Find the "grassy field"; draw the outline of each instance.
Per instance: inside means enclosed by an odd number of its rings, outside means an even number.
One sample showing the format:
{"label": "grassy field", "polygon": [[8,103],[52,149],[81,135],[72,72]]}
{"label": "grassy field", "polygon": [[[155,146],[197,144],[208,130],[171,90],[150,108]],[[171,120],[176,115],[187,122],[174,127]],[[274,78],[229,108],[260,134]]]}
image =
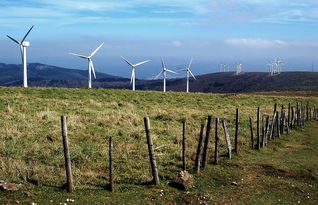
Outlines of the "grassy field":
{"label": "grassy field", "polygon": [[[278,203],[289,204],[297,203],[314,204],[318,202],[317,190],[318,166],[318,123],[307,124],[304,130],[296,130],[290,135],[274,141],[260,152],[249,150],[249,136],[248,117],[256,117],[256,109],[260,105],[262,114],[272,114],[273,103],[288,105],[290,101],[295,107],[296,101],[313,107],[318,105],[318,97],[290,97],[251,95],[232,95],[189,93],[170,93],[139,91],[133,92],[128,90],[37,88],[0,88],[0,180],[28,184],[36,184],[32,190],[33,196],[27,198],[24,192],[12,193],[0,192],[0,204],[19,202],[46,204],[53,200],[54,205],[74,197],[76,204],[99,203],[127,204],[154,203],[163,204],[172,203],[217,203],[221,204],[233,202],[255,204],[255,203],[272,204]],[[235,108],[239,108],[241,113],[239,143],[240,152],[231,162],[222,155],[218,166],[209,165],[195,181],[195,187],[185,192],[175,190],[166,184],[181,170],[181,121],[187,119],[188,126],[187,155],[189,168],[193,166],[200,124],[208,115],[228,119],[231,138],[234,133]],[[60,115],[67,115],[72,163],[76,192],[68,196],[62,188],[65,183],[65,176],[60,121]],[[151,178],[143,121],[144,116],[150,117],[159,173],[162,183],[158,188],[148,184]],[[108,183],[108,155],[107,142],[109,135],[114,137],[116,183],[117,193],[113,194],[104,190]],[[224,135],[220,126],[221,140],[221,154],[226,152]],[[209,151],[209,162],[211,165],[213,149]],[[231,181],[236,181],[240,186],[232,186]]]}

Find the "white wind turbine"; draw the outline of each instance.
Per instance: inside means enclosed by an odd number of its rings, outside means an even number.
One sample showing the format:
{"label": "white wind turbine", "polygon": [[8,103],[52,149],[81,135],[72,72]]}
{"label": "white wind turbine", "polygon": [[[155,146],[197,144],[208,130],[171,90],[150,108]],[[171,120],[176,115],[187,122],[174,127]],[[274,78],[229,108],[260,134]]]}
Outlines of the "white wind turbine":
{"label": "white wind turbine", "polygon": [[137,66],[141,65],[150,61],[151,60],[147,60],[139,63],[133,64],[126,59],[122,56],[120,57],[128,64],[132,67],[131,79],[130,84],[132,84],[132,89],[134,92],[135,88],[135,70]]}
{"label": "white wind turbine", "polygon": [[154,79],[154,80],[157,79],[162,75],[163,75],[163,92],[166,92],[166,73],[168,72],[172,73],[177,74],[177,73],[173,71],[168,69],[169,68],[166,68],[163,58],[161,58],[162,68],[163,69]]}
{"label": "white wind turbine", "polygon": [[190,75],[196,80],[195,76],[193,74],[190,69],[193,59],[194,58],[191,58],[190,62],[188,66],[189,67],[187,67],[183,69],[177,70],[180,71],[185,71],[187,76],[187,87],[186,91],[188,94],[189,90],[189,81]]}
{"label": "white wind turbine", "polygon": [[88,61],[88,88],[91,88],[92,86],[92,72],[96,80],[96,76],[94,67],[91,57],[92,59],[93,55],[95,55],[98,50],[102,47],[104,43],[103,43],[91,53],[90,56],[86,56],[73,53],[68,53],[71,55],[77,56],[81,58],[89,60]]}
{"label": "white wind turbine", "polygon": [[23,68],[23,85],[24,87],[28,87],[27,76],[27,64],[26,49],[29,45],[30,47],[30,42],[26,41],[25,40],[28,35],[33,28],[34,27],[33,25],[25,35],[21,41],[19,41],[8,35],[6,36],[16,43],[20,45],[20,49],[21,53]]}

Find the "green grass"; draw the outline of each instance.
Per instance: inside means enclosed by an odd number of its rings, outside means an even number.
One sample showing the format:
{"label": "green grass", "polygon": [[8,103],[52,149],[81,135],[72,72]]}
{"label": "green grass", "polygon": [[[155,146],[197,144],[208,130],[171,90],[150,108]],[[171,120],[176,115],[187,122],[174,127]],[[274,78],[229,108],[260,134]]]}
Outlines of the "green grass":
{"label": "green grass", "polygon": [[[260,105],[262,114],[272,114],[273,103],[284,104],[302,102],[311,106],[318,106],[318,97],[289,97],[269,96],[205,94],[197,93],[170,93],[139,91],[98,89],[22,88],[0,88],[0,180],[28,184],[32,182],[39,183],[30,191],[35,195],[27,198],[23,191],[15,193],[0,193],[0,204],[17,201],[28,203],[33,201],[46,205],[51,199],[55,203],[65,202],[66,198],[74,198],[78,204],[137,204],[154,202],[158,204],[188,203],[193,204],[199,203],[198,199],[204,202],[222,204],[226,203],[265,204],[293,204],[299,202],[309,204],[317,204],[318,150],[317,123],[310,123],[302,130],[295,130],[291,135],[272,141],[268,147],[259,152],[249,150],[249,117],[255,118],[256,108]],[[231,138],[234,132],[235,112],[236,107],[240,108],[241,119],[239,140],[240,152],[231,162],[222,156],[218,166],[209,165],[195,181],[195,187],[186,192],[176,190],[166,184],[180,171],[181,159],[181,121],[187,118],[188,130],[187,150],[188,168],[193,166],[200,123],[208,115],[228,119]],[[60,121],[60,115],[67,115],[70,143],[70,148],[76,191],[68,195],[62,188],[65,182],[65,178]],[[143,121],[143,116],[149,116],[151,121],[152,134],[156,150],[159,172],[162,183],[158,188],[147,184],[151,178]],[[103,189],[108,183],[108,156],[107,141],[109,136],[114,136],[116,187],[117,193],[109,193]],[[220,127],[221,139],[221,154],[226,152],[224,137]],[[231,186],[232,181],[239,182],[239,186]],[[210,164],[213,151],[211,147],[210,152]],[[304,195],[310,193],[309,199]]]}

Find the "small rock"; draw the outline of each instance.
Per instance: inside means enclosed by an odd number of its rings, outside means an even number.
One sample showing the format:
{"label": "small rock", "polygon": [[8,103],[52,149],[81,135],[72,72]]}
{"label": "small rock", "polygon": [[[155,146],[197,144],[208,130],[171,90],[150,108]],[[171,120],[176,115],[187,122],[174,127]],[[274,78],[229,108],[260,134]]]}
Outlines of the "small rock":
{"label": "small rock", "polygon": [[191,188],[193,185],[193,176],[186,171],[181,171],[170,184],[172,186],[179,189],[183,190]]}
{"label": "small rock", "polygon": [[240,185],[236,182],[231,182],[231,185],[238,186]]}
{"label": "small rock", "polygon": [[30,192],[25,192],[24,194],[29,197],[35,196],[34,195],[34,194]]}

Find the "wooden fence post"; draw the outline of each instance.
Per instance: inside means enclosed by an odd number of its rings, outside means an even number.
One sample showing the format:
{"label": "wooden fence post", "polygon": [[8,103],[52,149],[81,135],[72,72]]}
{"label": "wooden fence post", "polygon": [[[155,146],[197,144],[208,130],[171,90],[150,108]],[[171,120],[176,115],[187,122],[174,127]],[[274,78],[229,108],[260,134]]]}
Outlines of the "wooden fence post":
{"label": "wooden fence post", "polygon": [[215,150],[214,157],[214,164],[217,165],[218,163],[218,144],[219,140],[218,133],[218,128],[219,118],[216,118],[215,125],[215,148],[214,152]]}
{"label": "wooden fence post", "polygon": [[299,104],[297,101],[296,108],[296,125],[299,126]]}
{"label": "wooden fence post", "polygon": [[251,117],[249,118],[250,120],[250,127],[251,139],[250,137],[251,141],[251,149],[254,149],[254,143],[253,128],[253,121]]}
{"label": "wooden fence post", "polygon": [[203,152],[202,167],[205,167],[207,163],[208,155],[208,148],[210,140],[210,134],[212,123],[212,116],[208,116],[207,124],[206,129],[206,134],[204,144]]}
{"label": "wooden fence post", "polygon": [[196,174],[199,174],[200,172],[200,167],[201,155],[202,149],[203,139],[204,127],[204,123],[201,123],[200,132],[198,143],[197,151],[196,153],[195,166],[195,170]]}
{"label": "wooden fence post", "polygon": [[277,133],[276,137],[280,137],[280,118],[279,113],[280,112],[276,111],[276,132],[277,130],[276,135]]}
{"label": "wooden fence post", "polygon": [[265,129],[265,134],[263,144],[264,142],[263,146],[267,146],[267,141],[269,129],[269,117],[267,114],[266,118]]}
{"label": "wooden fence post", "polygon": [[113,144],[112,137],[109,137],[109,175],[110,187],[110,191],[113,192],[114,192],[114,179],[113,158]]}
{"label": "wooden fence post", "polygon": [[64,153],[65,163],[67,182],[67,190],[68,192],[72,192],[73,190],[73,183],[71,166],[71,162],[69,150],[68,134],[67,129],[67,120],[66,116],[61,116],[62,131],[63,143]]}
{"label": "wooden fence post", "polygon": [[290,131],[291,121],[291,115],[290,117],[291,113],[291,103],[289,103],[288,107],[288,111],[287,126],[287,133],[288,135]]}
{"label": "wooden fence post", "polygon": [[186,120],[185,120],[181,123],[183,124],[182,129],[183,131],[182,134],[183,132],[182,137],[182,167],[185,172],[186,168]]}
{"label": "wooden fence post", "polygon": [[228,155],[229,159],[232,159],[232,153],[231,155],[232,150],[230,137],[229,132],[226,125],[226,120],[222,120],[224,132],[225,134],[227,147],[228,149]]}
{"label": "wooden fence post", "polygon": [[260,150],[260,144],[261,146],[260,141],[260,107],[258,107],[257,110],[257,128],[256,132],[257,138],[257,150]]}
{"label": "wooden fence post", "polygon": [[261,138],[260,142],[261,140],[260,145],[260,147],[264,147],[265,145],[265,138],[264,140],[265,136],[265,130],[266,124],[265,126],[266,121],[264,120],[266,120],[265,115],[262,115],[261,128]]}
{"label": "wooden fence post", "polygon": [[293,106],[291,109],[291,118],[290,127],[292,130],[295,122],[295,110]]}
{"label": "wooden fence post", "polygon": [[236,112],[236,119],[235,123],[236,121],[235,132],[235,136],[234,151],[236,153],[238,153],[238,135],[239,119],[239,110],[237,107]]}
{"label": "wooden fence post", "polygon": [[150,122],[149,117],[144,117],[144,122],[146,134],[148,147],[149,156],[152,172],[153,177],[153,181],[155,185],[159,185],[160,184],[158,172],[157,166],[156,159],[154,151],[153,143],[152,139],[151,134]]}
{"label": "wooden fence post", "polygon": [[271,128],[269,138],[271,141],[274,137],[274,135],[275,127],[276,119],[277,115],[276,114],[278,113],[275,112],[273,116],[272,123],[271,124]]}

